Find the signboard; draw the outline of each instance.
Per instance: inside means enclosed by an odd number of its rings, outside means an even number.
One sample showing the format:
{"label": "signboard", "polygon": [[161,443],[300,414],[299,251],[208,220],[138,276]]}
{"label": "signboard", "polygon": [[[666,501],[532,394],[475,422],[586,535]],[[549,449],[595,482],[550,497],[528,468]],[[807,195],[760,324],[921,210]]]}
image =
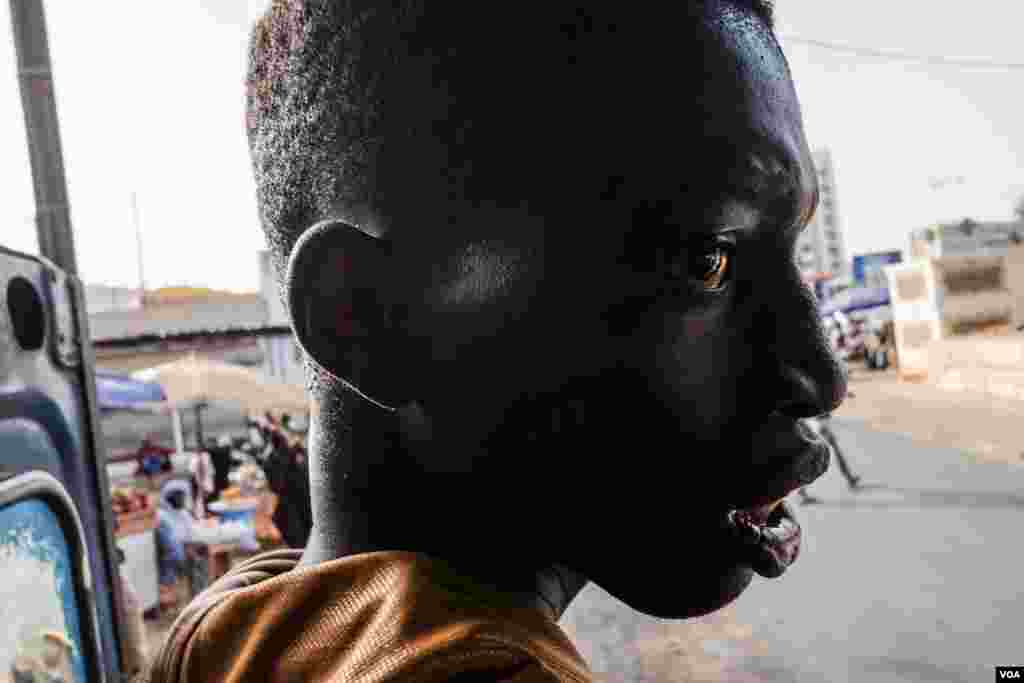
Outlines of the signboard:
{"label": "signboard", "polygon": [[887,265],[883,269],[883,274],[888,280],[892,303],[896,343],[901,375],[927,376],[929,368],[929,349],[932,342],[942,338],[941,309],[942,301],[941,290],[937,284],[937,277],[932,262],[926,260],[908,264]]}
{"label": "signboard", "polygon": [[902,262],[901,252],[897,250],[880,252],[854,256],[853,261],[853,278],[858,285],[869,288],[887,288],[888,284],[883,268],[888,265],[898,264]]}
{"label": "signboard", "polygon": [[848,314],[853,312],[869,310],[890,305],[890,298],[888,288],[870,287],[854,287],[839,292],[820,307],[820,315],[826,316],[838,311]]}

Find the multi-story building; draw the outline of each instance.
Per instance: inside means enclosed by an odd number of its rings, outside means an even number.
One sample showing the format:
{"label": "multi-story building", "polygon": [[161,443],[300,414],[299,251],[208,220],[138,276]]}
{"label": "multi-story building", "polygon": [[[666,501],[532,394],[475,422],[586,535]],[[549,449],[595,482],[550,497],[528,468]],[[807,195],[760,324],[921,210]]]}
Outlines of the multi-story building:
{"label": "multi-story building", "polygon": [[913,231],[911,235],[911,259],[940,258],[962,256],[1005,256],[1011,242],[1020,242],[1024,235],[1024,225],[1020,222],[980,222],[966,219],[958,223],[941,224]]}
{"label": "multi-story building", "polygon": [[798,239],[795,256],[798,267],[805,276],[812,276],[818,273],[829,273],[836,278],[848,278],[850,268],[847,258],[847,252],[839,219],[834,170],[831,155],[828,149],[819,149],[813,154],[818,176],[820,199],[817,210],[811,222]]}

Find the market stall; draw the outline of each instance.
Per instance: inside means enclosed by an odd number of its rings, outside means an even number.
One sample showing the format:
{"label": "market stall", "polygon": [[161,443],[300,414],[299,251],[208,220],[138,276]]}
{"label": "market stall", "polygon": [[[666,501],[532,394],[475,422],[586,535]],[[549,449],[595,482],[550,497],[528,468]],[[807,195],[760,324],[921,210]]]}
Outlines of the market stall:
{"label": "market stall", "polygon": [[112,505],[117,521],[115,533],[116,543],[124,554],[124,561],[120,568],[124,581],[130,585],[138,597],[143,611],[151,610],[159,605],[157,554],[155,531],[157,526],[157,507],[155,499],[147,490],[131,487],[117,487],[112,490]]}
{"label": "market stall", "polygon": [[172,407],[176,416],[175,441],[181,440],[180,411],[189,409],[196,410],[200,444],[202,442],[201,421],[198,417],[205,406],[213,402],[236,404],[245,415],[258,416],[267,412],[280,413],[305,414],[309,409],[309,402],[303,387],[270,380],[258,372],[244,367],[210,360],[192,354],[180,360],[138,371],[132,375],[136,380],[158,384],[165,392],[167,403]]}
{"label": "market stall", "polygon": [[[197,430],[196,442],[204,445],[200,415],[206,407],[216,404],[230,404],[237,407],[242,415],[287,414],[303,416],[308,410],[308,400],[302,387],[273,381],[250,369],[200,358],[194,354],[182,360],[139,371],[132,375],[133,380],[159,385],[166,399],[159,408],[174,419],[174,442],[180,454],[183,441],[181,413],[195,410]],[[189,562],[189,577],[193,593],[227,570],[235,555],[259,550],[258,542],[276,544],[281,538],[270,519],[277,501],[267,488],[260,466],[251,459],[236,469],[232,487],[224,491],[218,504],[206,508],[202,488],[195,507],[196,513],[186,546]],[[206,476],[198,471],[195,458],[189,469],[199,480]],[[200,470],[210,464],[199,459]],[[196,458],[210,457],[204,452],[200,452]]]}
{"label": "market stall", "polygon": [[[125,554],[121,570],[124,580],[132,587],[139,599],[143,610],[149,610],[158,606],[159,601],[156,545],[157,507],[155,498],[149,488],[136,480],[137,466],[133,460],[126,462],[108,462],[107,469],[111,493],[110,505],[115,515],[115,535],[117,546]],[[98,371],[96,376],[97,398],[101,412],[107,414],[117,411],[140,412],[160,412],[167,399],[160,385],[139,381],[129,376],[105,371]]]}

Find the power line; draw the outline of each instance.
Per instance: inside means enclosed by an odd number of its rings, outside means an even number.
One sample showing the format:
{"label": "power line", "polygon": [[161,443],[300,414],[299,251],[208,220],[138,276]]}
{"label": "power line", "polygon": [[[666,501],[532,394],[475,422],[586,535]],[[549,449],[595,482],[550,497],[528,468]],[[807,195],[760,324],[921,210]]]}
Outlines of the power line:
{"label": "power line", "polygon": [[1024,63],[1011,63],[986,60],[973,60],[953,59],[941,56],[931,55],[919,55],[859,46],[846,45],[788,35],[779,35],[780,39],[784,42],[806,45],[860,56],[941,66],[972,69],[1006,70],[1011,71],[1024,70]]}

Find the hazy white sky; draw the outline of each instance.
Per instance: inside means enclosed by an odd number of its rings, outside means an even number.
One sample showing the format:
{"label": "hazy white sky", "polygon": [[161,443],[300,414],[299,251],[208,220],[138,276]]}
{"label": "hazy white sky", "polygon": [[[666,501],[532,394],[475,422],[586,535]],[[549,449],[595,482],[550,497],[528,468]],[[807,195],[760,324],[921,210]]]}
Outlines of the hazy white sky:
{"label": "hazy white sky", "polygon": [[[135,284],[138,278],[130,193],[137,192],[144,240],[144,271],[149,286],[184,283],[234,289],[257,288],[257,250],[263,248],[243,127],[243,82],[248,26],[269,0],[178,0],[172,4],[48,2],[47,10],[64,154],[81,275],[89,282]],[[913,53],[1024,63],[1024,44],[1018,34],[1024,22],[1024,4],[999,0],[977,0],[971,3],[939,3],[929,0],[826,2],[819,0],[778,0],[778,30],[794,74],[812,147],[830,146],[836,166],[840,218],[851,253],[906,247],[908,231],[942,218],[1010,218],[1015,198],[1024,193],[1024,128],[1020,123],[1022,71],[962,70],[848,56],[785,40],[789,36]],[[0,176],[4,187],[0,211],[0,244],[34,252],[33,200],[12,46],[10,40],[0,42]],[[965,183],[934,191],[930,178],[963,175]],[[9,3],[0,2],[0,30],[10,30]]]}

